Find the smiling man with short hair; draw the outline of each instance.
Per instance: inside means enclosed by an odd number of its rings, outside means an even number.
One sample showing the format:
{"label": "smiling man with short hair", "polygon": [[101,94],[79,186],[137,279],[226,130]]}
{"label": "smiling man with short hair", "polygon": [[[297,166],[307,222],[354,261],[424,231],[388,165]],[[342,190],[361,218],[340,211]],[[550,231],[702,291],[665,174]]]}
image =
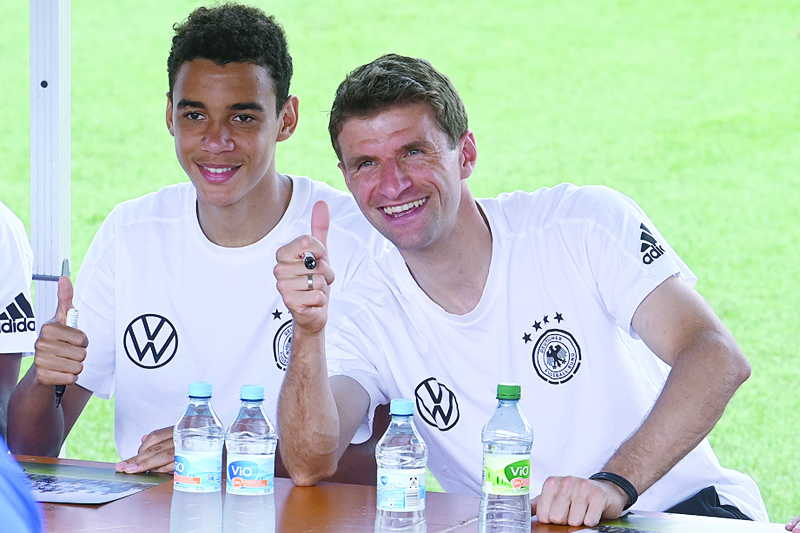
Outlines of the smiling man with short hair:
{"label": "smiling man with short hair", "polygon": [[521,405],[535,432],[531,464],[532,507],[541,522],[589,526],[620,515],[628,508],[764,520],[768,517],[757,486],[747,475],[720,467],[706,437],[751,369],[732,336],[694,288],[695,277],[635,202],[608,187],[564,185],[476,200],[466,184],[477,163],[477,144],[459,96],[449,80],[425,60],[389,54],[352,71],[339,87],[331,111],[329,131],[348,187],[366,218],[395,245],[343,293],[331,298],[329,324],[325,284],[302,287],[303,269],[296,258],[305,245],[318,254],[338,252],[322,232],[300,238],[279,250],[276,273],[284,300],[295,317],[291,360],[281,393],[278,413],[283,457],[295,483],[309,485],[337,470],[337,460],[349,442],[367,439],[372,408],[396,398],[416,398],[419,430],[429,447],[428,467],[445,490],[478,494],[481,490],[481,429],[495,409],[495,385],[509,382],[522,384]]}
{"label": "smiling man with short hair", "polygon": [[[17,453],[56,455],[92,394],[105,398],[115,395],[115,441],[122,460],[116,468],[127,473],[173,470],[172,427],[185,408],[188,382],[202,380],[214,383],[214,405],[224,425],[230,423],[239,409],[239,385],[258,382],[269,392],[264,403],[270,418],[275,418],[276,399],[290,352],[292,318],[278,294],[272,274],[277,249],[299,233],[308,232],[313,204],[323,199],[335,212],[331,241],[337,243],[337,290],[348,283],[362,263],[385,248],[385,240],[364,221],[350,196],[323,183],[276,171],[276,145],[292,137],[298,122],[299,100],[288,92],[293,67],[284,32],[275,20],[258,9],[231,3],[212,8],[198,8],[176,29],[168,62],[167,127],[174,139],[177,158],[190,180],[118,205],[104,222],[90,246],[78,277],[74,295],[69,278],[59,280],[59,307],[54,320],[43,327],[36,345],[35,363],[13,393],[10,421],[10,448]],[[64,326],[66,312],[73,304],[81,312],[77,330]],[[53,385],[68,385],[60,408],[55,407]]]}

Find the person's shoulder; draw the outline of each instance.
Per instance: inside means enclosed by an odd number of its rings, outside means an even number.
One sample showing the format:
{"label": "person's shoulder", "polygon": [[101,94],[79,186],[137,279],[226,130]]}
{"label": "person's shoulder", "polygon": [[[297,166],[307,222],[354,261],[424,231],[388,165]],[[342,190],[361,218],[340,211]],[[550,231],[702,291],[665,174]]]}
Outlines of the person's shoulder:
{"label": "person's shoulder", "polygon": [[398,298],[404,294],[402,283],[396,274],[396,263],[398,258],[402,259],[396,249],[393,248],[382,256],[368,258],[361,264],[357,276],[348,283],[346,290],[339,291],[331,296],[332,309],[352,319],[356,316],[365,314],[371,315],[381,310],[385,310],[395,305]]}
{"label": "person's shoulder", "polygon": [[557,220],[570,221],[588,221],[601,227],[614,228],[634,214],[636,218],[641,218],[643,214],[638,205],[628,196],[610,187],[601,185],[587,185],[578,187],[573,186],[563,197],[554,211],[554,216]]}
{"label": "person's shoulder", "polygon": [[324,201],[329,205],[332,220],[343,217],[347,217],[357,210],[355,202],[349,192],[338,189],[328,183],[316,180],[303,176],[290,175],[293,184],[292,197],[292,202],[303,206],[303,210],[310,210],[317,201]]}
{"label": "person's shoulder", "polygon": [[20,218],[9,208],[0,201],[0,236],[7,233],[12,235],[16,238],[23,236],[27,237],[24,226]]}
{"label": "person's shoulder", "polygon": [[564,183],[551,187],[544,187],[532,192],[518,191],[500,194],[496,199],[482,199],[480,204],[489,207],[493,206],[503,212],[509,220],[519,220],[522,216],[539,225],[544,225],[561,221],[570,221],[578,219],[601,219],[608,216],[613,217],[622,207],[633,203],[630,199],[614,189],[600,185],[589,185],[579,186],[569,183]]}
{"label": "person's shoulder", "polygon": [[0,223],[4,222],[8,220],[19,220],[15,213],[2,202],[0,200]]}
{"label": "person's shoulder", "polygon": [[[295,186],[299,185],[308,189],[308,195],[309,201],[313,203],[320,200],[323,200],[330,204],[337,206],[343,205],[348,206],[355,205],[352,195],[347,191],[341,190],[326,182],[312,179],[307,177],[299,176],[292,176]],[[332,217],[336,213],[332,211]]]}
{"label": "person's shoulder", "polygon": [[23,284],[29,284],[32,273],[33,255],[32,249],[23,223],[10,208],[0,202],[0,259],[0,279],[7,283],[7,289]]}
{"label": "person's shoulder", "polygon": [[189,182],[182,182],[176,184],[168,185],[157,191],[151,192],[139,197],[121,202],[114,207],[109,217],[119,224],[130,224],[155,218],[165,220],[182,217],[185,213],[187,202],[191,196],[195,194],[193,185]]}
{"label": "person's shoulder", "polygon": [[292,176],[295,186],[295,191],[301,194],[303,190],[307,190],[307,200],[309,207],[318,201],[324,201],[328,204],[331,220],[329,238],[336,239],[343,239],[355,241],[358,246],[367,248],[372,251],[371,256],[382,256],[389,244],[383,237],[369,222],[361,212],[350,192],[340,190],[327,183],[304,177]]}

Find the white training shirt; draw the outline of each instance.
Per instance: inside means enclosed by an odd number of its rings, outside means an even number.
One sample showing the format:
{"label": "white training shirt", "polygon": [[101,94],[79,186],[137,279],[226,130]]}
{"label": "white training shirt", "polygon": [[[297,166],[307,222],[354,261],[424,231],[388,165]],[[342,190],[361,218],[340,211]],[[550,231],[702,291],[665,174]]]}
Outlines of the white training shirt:
{"label": "white training shirt", "polygon": [[[531,485],[532,496],[538,495],[547,476],[574,475],[586,478],[600,469],[620,445],[637,429],[659,395],[669,369],[631,330],[632,317],[642,300],[663,281],[675,274],[692,285],[694,276],[635,202],[609,188],[564,185],[531,193],[516,192],[478,201],[490,224],[493,240],[492,262],[483,295],[475,309],[464,315],[449,314],[427,297],[414,280],[396,248],[333,301],[326,335],[329,373],[350,375],[364,386],[371,398],[370,416],[376,405],[394,398],[416,399],[416,424],[429,448],[428,466],[446,491],[480,494],[482,457],[481,430],[496,409],[496,385],[502,382],[521,383],[521,406],[534,431]],[[757,486],[748,476],[722,468],[706,440],[642,495],[634,508],[663,511],[709,485],[715,485],[724,503],[730,502],[755,519],[766,520],[766,511]],[[353,442],[364,441],[370,433],[366,419]]]}
{"label": "white training shirt", "polygon": [[0,202],[0,354],[9,353],[28,353],[33,351],[34,343],[38,335],[30,291],[33,265],[33,253],[23,223],[7,206]]}
{"label": "white training shirt", "polygon": [[74,305],[80,310],[79,327],[89,338],[88,354],[77,383],[101,397],[115,396],[115,436],[117,452],[125,459],[136,455],[143,436],[156,429],[176,424],[186,407],[188,382],[202,380],[213,383],[212,403],[224,427],[231,423],[240,406],[239,389],[242,384],[259,384],[265,387],[265,411],[275,424],[276,402],[290,354],[291,317],[278,292],[273,272],[277,248],[304,234],[309,234],[313,203],[323,199],[330,205],[331,223],[328,240],[335,277],[332,293],[344,287],[368,255],[380,253],[388,244],[364,219],[350,195],[304,177],[292,177],[293,191],[287,211],[273,230],[260,241],[242,248],[225,248],[210,242],[202,232],[196,216],[196,191],[190,182],[178,184],[116,206],[94,237],[78,275]]}

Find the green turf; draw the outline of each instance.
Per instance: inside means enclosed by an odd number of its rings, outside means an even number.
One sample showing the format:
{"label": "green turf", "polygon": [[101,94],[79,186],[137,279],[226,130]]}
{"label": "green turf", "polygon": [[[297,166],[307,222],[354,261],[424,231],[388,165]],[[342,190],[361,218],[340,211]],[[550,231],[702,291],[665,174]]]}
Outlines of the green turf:
{"label": "green turf", "polygon": [[[433,2],[293,1],[256,3],[277,16],[287,29],[296,70],[292,91],[302,100],[299,131],[278,149],[278,166],[281,171],[309,175],[343,187],[325,131],[326,114],[334,89],[346,71],[387,51],[426,57],[451,76],[465,100],[480,153],[477,170],[469,182],[478,196],[567,182],[608,184],[635,198],[700,278],[698,288],[733,332],[751,362],[754,374],[738,393],[710,438],[723,464],[749,473],[758,481],[774,522],[800,513],[800,460],[795,437],[800,401],[796,386],[800,373],[796,365],[800,315],[797,187],[800,164],[800,107],[797,74],[800,61],[800,0],[677,0],[670,2],[563,0],[559,2]],[[72,1],[73,104],[73,263],[76,270],[98,225],[115,203],[184,179],[164,125],[165,61],[172,23],[182,18],[197,2],[148,0],[105,2]],[[27,2],[3,2],[0,6],[0,121],[4,126],[0,146],[6,162],[0,176],[0,198],[29,223]],[[93,400],[69,440],[70,456],[114,460],[111,402]]]}

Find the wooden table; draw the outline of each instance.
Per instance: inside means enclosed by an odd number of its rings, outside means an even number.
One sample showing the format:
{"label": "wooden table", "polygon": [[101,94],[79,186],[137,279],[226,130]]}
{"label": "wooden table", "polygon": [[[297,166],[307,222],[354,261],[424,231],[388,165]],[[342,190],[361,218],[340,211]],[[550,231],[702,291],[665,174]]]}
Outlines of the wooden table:
{"label": "wooden table", "polygon": [[[296,487],[288,479],[276,478],[274,501],[274,530],[269,523],[261,531],[273,531],[277,533],[296,533],[312,531],[329,532],[374,532],[376,487],[331,483],[321,483],[313,487]],[[54,533],[102,531],[125,532],[169,532],[173,492],[171,476],[163,475],[164,482],[128,497],[102,505],[42,504],[47,532]],[[628,525],[644,530],[681,533],[748,532],[786,533],[782,524],[758,524],[752,522],[640,512],[626,520]],[[479,498],[475,496],[428,492],[426,513],[428,533],[448,532],[463,533],[478,531],[477,520]],[[63,459],[44,458],[19,455],[17,459],[25,462],[90,466],[114,469],[113,464]],[[586,528],[545,525],[534,522],[531,533],[568,533],[578,531]]]}

